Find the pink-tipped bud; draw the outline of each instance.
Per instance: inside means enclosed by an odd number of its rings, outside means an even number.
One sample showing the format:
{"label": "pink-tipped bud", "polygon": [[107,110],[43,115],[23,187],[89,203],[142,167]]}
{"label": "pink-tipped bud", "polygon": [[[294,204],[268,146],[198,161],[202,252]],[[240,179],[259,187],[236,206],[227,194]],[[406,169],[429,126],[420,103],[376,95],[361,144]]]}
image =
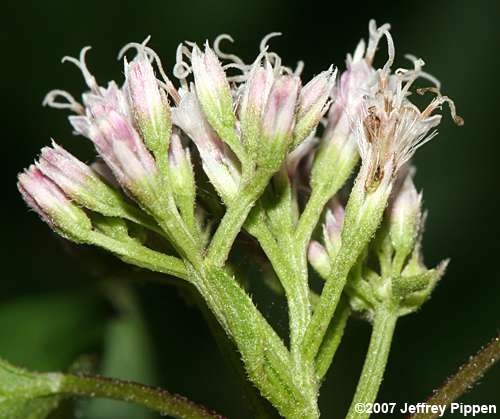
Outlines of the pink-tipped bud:
{"label": "pink-tipped bud", "polygon": [[67,196],[81,205],[94,211],[100,212],[105,215],[114,216],[118,215],[121,204],[121,200],[118,193],[102,181],[95,171],[54,142],[52,147],[43,147],[39,161],[36,165],[44,175],[55,183]]}
{"label": "pink-tipped bud", "polygon": [[313,267],[323,278],[327,277],[330,271],[330,258],[326,250],[318,241],[312,240],[309,245],[308,250],[308,259],[310,263]]}
{"label": "pink-tipped bud", "polygon": [[168,145],[170,130],[170,110],[166,96],[159,87],[153,68],[147,56],[143,53],[139,53],[137,57],[129,64],[125,63],[125,70],[127,78],[127,84],[130,96],[132,108],[145,142],[148,148],[155,153],[166,152]]}
{"label": "pink-tipped bud", "polygon": [[[260,58],[253,66],[250,72],[243,91],[240,104],[240,119],[242,122],[244,132],[245,130],[259,129],[262,115],[268,100],[275,76],[271,65],[266,60],[264,68],[260,63]],[[259,134],[253,132],[247,133],[242,133],[247,137]]]}
{"label": "pink-tipped bud", "polygon": [[240,174],[231,156],[230,152],[207,121],[202,111],[196,95],[190,92],[182,91],[181,100],[178,107],[172,109],[172,118],[175,125],[182,129],[194,142],[200,154],[203,164],[203,168],[209,179],[223,199],[228,202],[236,193],[239,186]]}
{"label": "pink-tipped bud", "polygon": [[217,129],[217,125],[223,125],[229,120],[234,119],[232,108],[232,100],[230,88],[224,71],[214,51],[206,44],[204,52],[201,52],[197,45],[193,48],[191,57],[192,69],[194,75],[196,91],[201,105],[211,124]]}
{"label": "pink-tipped bud", "polygon": [[58,186],[57,186],[40,171],[35,165],[31,165],[26,171],[18,175],[18,188],[23,198],[28,205],[39,214],[42,219],[53,229],[60,234],[73,240],[80,241],[84,241],[87,233],[92,229],[91,223],[85,212],[71,202]]}
{"label": "pink-tipped bud", "polygon": [[311,132],[317,125],[329,107],[328,101],[335,81],[336,71],[331,68],[321,73],[315,77],[301,89],[297,115],[297,121],[294,130],[294,146],[300,144]]}
{"label": "pink-tipped bud", "polygon": [[337,199],[333,198],[330,202],[327,209],[323,229],[324,240],[330,257],[333,258],[337,255],[341,245],[341,236],[345,214],[344,208]]}
{"label": "pink-tipped bud", "polygon": [[293,76],[284,76],[276,79],[271,89],[263,117],[262,128],[263,136],[269,141],[289,144],[295,120],[295,113],[297,104],[298,94],[300,86],[300,78]]}
{"label": "pink-tipped bud", "polygon": [[171,138],[168,157],[170,165],[173,171],[177,170],[186,164],[190,162],[190,154],[188,149],[183,148],[180,137],[177,133],[173,133]]}
{"label": "pink-tipped bud", "polygon": [[413,175],[414,171],[410,170],[405,176],[404,180],[399,188],[396,192],[389,209],[390,232],[390,236],[394,249],[402,252],[407,255],[411,252],[415,244],[420,223],[421,217],[421,209],[422,195],[418,193],[413,182]]}
{"label": "pink-tipped bud", "polygon": [[361,111],[363,101],[363,97],[377,81],[376,75],[376,71],[365,57],[365,44],[362,40],[358,45],[353,56],[347,55],[347,68],[340,76],[338,84],[334,91],[334,102],[330,108],[328,116],[328,121],[325,133],[325,138],[329,141],[343,142],[352,135],[352,122]]}
{"label": "pink-tipped bud", "polygon": [[128,120],[117,112],[111,111],[107,116],[99,119],[91,126],[89,137],[94,143],[100,155],[113,172],[120,184],[136,199],[148,208],[158,193],[158,171],[154,159],[146,148],[139,135]]}

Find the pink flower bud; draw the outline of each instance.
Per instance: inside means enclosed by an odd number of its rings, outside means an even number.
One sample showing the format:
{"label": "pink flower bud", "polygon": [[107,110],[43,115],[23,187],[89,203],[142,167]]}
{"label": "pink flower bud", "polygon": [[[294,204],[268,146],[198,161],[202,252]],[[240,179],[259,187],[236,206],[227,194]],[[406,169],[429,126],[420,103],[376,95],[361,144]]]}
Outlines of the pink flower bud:
{"label": "pink flower bud", "polygon": [[336,73],[331,68],[321,73],[315,77],[301,89],[298,108],[296,125],[294,129],[294,145],[297,145],[306,138],[317,125],[327,110],[328,108],[328,101],[335,81]]}
{"label": "pink flower bud", "polygon": [[108,115],[97,120],[91,125],[89,137],[94,143],[100,155],[113,172],[120,184],[136,199],[144,205],[152,204],[151,199],[158,194],[158,171],[154,159],[146,148],[140,137],[128,120],[115,111],[111,111]]}
{"label": "pink flower bud", "polygon": [[172,117],[173,123],[184,131],[194,142],[200,154],[203,163],[203,167],[208,177],[218,192],[225,200],[229,200],[237,191],[239,186],[240,174],[238,169],[229,151],[226,146],[219,138],[214,130],[208,123],[202,111],[196,95],[191,92],[181,91],[181,100],[178,107],[172,109]]}
{"label": "pink flower bud", "polygon": [[232,100],[229,85],[224,71],[216,55],[207,43],[203,54],[197,46],[193,48],[191,57],[192,69],[194,75],[196,91],[204,111],[208,114],[220,117],[225,117],[228,111],[232,113]]}
{"label": "pink flower bud", "polygon": [[284,76],[275,80],[270,92],[267,104],[264,112],[262,126],[262,131],[265,138],[273,142],[277,139],[280,142],[284,141],[289,143],[294,124],[299,89],[300,87],[300,79],[293,76]]}
{"label": "pink flower bud", "polygon": [[408,254],[412,251],[419,228],[421,216],[421,210],[422,194],[417,192],[412,178],[414,171],[410,170],[407,174],[404,174],[404,179],[400,186],[399,190],[395,191],[395,194],[389,208],[390,226],[390,235],[393,246],[396,250],[401,250]]}
{"label": "pink flower bud", "polygon": [[166,150],[168,145],[170,130],[170,111],[167,99],[165,95],[158,85],[151,63],[144,53],[139,53],[137,57],[129,64],[125,63],[125,70],[127,78],[127,84],[135,117],[143,135],[146,144],[150,150],[155,151]]}
{"label": "pink flower bud", "polygon": [[63,192],[34,165],[32,165],[24,172],[18,175],[18,188],[23,198],[28,205],[39,214],[42,219],[52,228],[59,233],[68,238],[75,240],[83,240],[85,236],[85,232],[91,230],[91,222],[83,211],[72,203]]}
{"label": "pink flower bud", "polygon": [[180,137],[177,133],[173,133],[171,137],[169,151],[168,155],[170,166],[174,170],[179,168],[183,165],[190,161],[190,157],[189,150],[183,148]]}
{"label": "pink flower bud", "polygon": [[318,241],[312,240],[309,245],[308,250],[308,259],[310,263],[313,267],[321,276],[325,278],[328,274],[330,270],[330,259],[328,254],[326,250]]}
{"label": "pink flower bud", "polygon": [[333,198],[329,203],[325,218],[325,223],[323,226],[323,233],[326,246],[327,246],[328,252],[332,258],[336,256],[341,244],[341,236],[345,214],[344,208],[337,199]]}
{"label": "pink flower bud", "polygon": [[264,68],[261,66],[260,61],[253,65],[245,85],[241,99],[240,108],[240,117],[244,124],[250,122],[249,119],[255,120],[255,125],[260,124],[261,117],[268,100],[269,96],[274,80],[274,72],[271,65],[266,60]]}
{"label": "pink flower bud", "polygon": [[68,196],[73,197],[86,188],[88,179],[97,178],[96,174],[86,165],[54,142],[51,147],[44,147],[41,151],[41,155],[39,161],[36,165],[39,170],[47,177],[53,181]]}
{"label": "pink flower bud", "polygon": [[119,88],[114,81],[108,83],[108,88],[100,88],[100,94],[89,92],[83,94],[83,101],[87,110],[88,115],[96,119],[107,115],[111,111],[115,111],[120,113],[128,118],[131,118],[131,112],[128,98],[123,89]]}
{"label": "pink flower bud", "polygon": [[39,161],[36,165],[45,176],[51,180],[70,198],[85,207],[109,216],[117,216],[122,203],[119,193],[103,182],[96,172],[61,147],[53,142],[52,148],[46,147],[42,149]]}

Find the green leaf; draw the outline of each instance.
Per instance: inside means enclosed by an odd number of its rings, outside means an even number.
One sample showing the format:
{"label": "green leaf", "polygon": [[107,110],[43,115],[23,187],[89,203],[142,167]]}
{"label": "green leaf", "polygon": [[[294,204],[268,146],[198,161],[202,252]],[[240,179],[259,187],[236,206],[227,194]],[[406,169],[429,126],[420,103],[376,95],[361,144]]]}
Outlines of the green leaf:
{"label": "green leaf", "polygon": [[45,419],[58,405],[60,400],[60,396],[54,396],[60,386],[62,376],[59,374],[39,374],[31,373],[11,365],[5,361],[0,359],[0,419]]}

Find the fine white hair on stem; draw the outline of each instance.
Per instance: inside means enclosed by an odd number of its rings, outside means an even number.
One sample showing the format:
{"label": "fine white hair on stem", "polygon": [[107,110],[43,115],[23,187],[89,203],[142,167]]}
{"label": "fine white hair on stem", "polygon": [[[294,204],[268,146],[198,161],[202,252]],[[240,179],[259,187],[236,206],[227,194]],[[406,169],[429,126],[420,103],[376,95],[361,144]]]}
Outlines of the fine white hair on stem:
{"label": "fine white hair on stem", "polygon": [[100,94],[100,90],[96,80],[94,76],[90,72],[86,64],[86,53],[92,48],[89,46],[85,46],[80,52],[78,59],[74,57],[68,56],[64,56],[61,61],[62,63],[69,62],[73,64],[79,68],[81,72],[88,87],[96,94]]}
{"label": "fine white hair on stem", "polygon": [[[58,109],[68,109],[78,114],[84,115],[84,107],[77,101],[74,98],[71,94],[63,90],[56,89],[47,93],[43,100],[42,105],[47,106]],[[57,101],[57,98],[62,98],[66,100],[66,102]]]}

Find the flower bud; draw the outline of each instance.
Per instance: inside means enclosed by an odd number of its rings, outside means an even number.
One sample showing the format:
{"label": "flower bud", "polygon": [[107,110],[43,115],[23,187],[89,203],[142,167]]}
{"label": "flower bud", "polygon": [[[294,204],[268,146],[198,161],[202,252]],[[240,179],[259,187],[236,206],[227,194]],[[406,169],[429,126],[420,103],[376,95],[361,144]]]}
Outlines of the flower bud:
{"label": "flower bud", "polygon": [[311,132],[317,125],[327,110],[329,106],[327,102],[332,90],[336,75],[336,69],[334,72],[331,67],[330,69],[321,73],[315,77],[301,89],[298,108],[296,124],[294,130],[293,148],[301,143]]}
{"label": "flower bud", "polygon": [[83,210],[74,205],[56,184],[46,177],[43,174],[35,165],[31,165],[26,171],[18,175],[18,188],[24,200],[50,227],[63,236],[69,239],[79,242],[85,241],[88,234],[92,228],[90,220]]}
{"label": "flower bud", "polygon": [[412,179],[413,174],[411,170],[405,177],[403,183],[395,195],[389,209],[389,235],[394,249],[398,253],[400,258],[405,259],[413,250],[417,236],[421,218],[421,207],[422,195],[417,192]]}
{"label": "flower bud", "polygon": [[293,76],[284,76],[275,80],[271,90],[263,116],[262,125],[262,131],[263,141],[267,141],[267,144],[262,144],[263,147],[261,156],[271,167],[281,163],[292,139],[292,134],[295,121],[295,114],[300,84],[300,79]]}
{"label": "flower bud", "polygon": [[[297,173],[297,169],[302,160],[307,157],[309,161],[305,163],[310,165],[314,152],[313,150],[319,140],[313,133],[303,141],[294,149],[290,152],[288,154],[285,162],[289,178],[292,179],[295,174]],[[305,170],[310,169],[310,167]]]}
{"label": "flower bud", "polygon": [[167,151],[171,128],[170,121],[170,110],[167,98],[161,89],[160,89],[151,64],[145,53],[140,52],[136,58],[129,64],[125,63],[125,70],[132,109],[146,145],[154,154],[161,153],[165,156]]}
{"label": "flower bud", "polygon": [[191,162],[190,154],[188,149],[183,148],[180,137],[177,133],[173,133],[170,142],[169,152],[168,156],[170,169],[169,176],[174,194],[176,197],[176,201],[183,201],[183,197],[187,198],[191,207],[194,205],[195,193],[195,183],[193,170]]}
{"label": "flower bud", "polygon": [[230,152],[207,121],[195,94],[184,91],[181,96],[181,100],[178,107],[172,109],[172,117],[174,124],[183,130],[194,142],[200,154],[203,164],[203,168],[209,179],[223,199],[227,202],[236,194],[239,186],[240,174],[231,156]]}
{"label": "flower bud", "polygon": [[321,277],[326,278],[330,271],[330,259],[328,254],[326,250],[318,241],[312,240],[309,245],[308,252],[308,259],[311,264],[315,270],[319,273]]}
{"label": "flower bud", "polygon": [[122,216],[122,200],[119,193],[102,181],[99,175],[93,170],[57,144],[53,142],[52,147],[43,147],[40,158],[36,166],[44,175],[51,180],[70,198],[79,204],[87,208],[108,216]]}
{"label": "flower bud", "polygon": [[260,133],[262,117],[274,80],[274,72],[271,65],[266,60],[265,67],[261,66],[260,62],[255,63],[251,70],[244,87],[239,109],[239,113],[241,124],[242,137],[246,147],[249,147],[255,157],[260,141]]}
{"label": "flower bud", "polygon": [[154,204],[160,189],[158,182],[158,171],[154,160],[134,128],[121,114],[111,110],[107,117],[102,117],[91,126],[89,133],[89,137],[94,143],[100,155],[111,169],[119,182],[134,198],[147,208]]}
{"label": "flower bud", "polygon": [[219,134],[229,127],[234,127],[235,117],[233,111],[233,106],[231,92],[225,73],[214,51],[206,44],[203,54],[197,46],[193,47],[191,60],[195,83],[196,92],[203,110],[206,115],[209,122]]}
{"label": "flower bud", "polygon": [[323,231],[324,241],[329,255],[332,260],[336,257],[341,245],[341,236],[345,212],[343,206],[335,198],[330,201],[327,211],[326,210],[325,222],[323,226]]}

